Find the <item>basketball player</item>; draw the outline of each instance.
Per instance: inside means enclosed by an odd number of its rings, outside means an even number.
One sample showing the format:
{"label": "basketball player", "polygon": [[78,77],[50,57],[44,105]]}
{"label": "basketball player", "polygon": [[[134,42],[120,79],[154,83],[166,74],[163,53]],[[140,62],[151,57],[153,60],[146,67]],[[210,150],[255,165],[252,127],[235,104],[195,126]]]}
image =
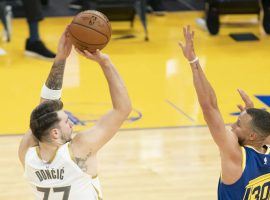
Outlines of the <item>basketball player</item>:
{"label": "basketball player", "polygon": [[60,99],[66,59],[69,56],[72,46],[66,29],[59,42],[57,54],[47,80],[42,89],[41,94],[41,104],[36,107],[32,112],[30,122],[31,131],[25,134],[21,142],[19,149],[19,157],[25,171],[25,176],[31,185],[36,199],[39,200],[68,200],[93,200],[102,199],[99,182],[97,175],[97,153],[116,133],[131,111],[131,103],[129,99],[128,94],[123,82],[116,69],[110,60],[109,56],[97,50],[93,55],[87,51],[82,52],[78,50],[77,51],[86,58],[97,62],[100,66],[107,80],[112,101],[113,109],[99,119],[95,125],[90,129],[76,134],[72,140],[72,123],[69,119],[67,114],[63,111],[63,105]]}
{"label": "basketball player", "polygon": [[[231,126],[231,130],[227,130],[218,107],[216,96],[214,91],[204,74],[200,65],[199,60],[195,53],[193,46],[194,32],[190,30],[190,26],[188,26],[183,29],[185,40],[185,44],[180,42],[179,45],[182,49],[184,55],[190,64],[193,76],[193,80],[199,102],[203,112],[204,118],[209,128],[213,138],[219,149],[221,161],[221,175],[218,186],[218,200],[238,200],[261,199],[270,200],[270,195],[269,191],[270,185],[270,147],[265,145],[265,140],[270,134],[270,113],[264,110],[256,109],[246,101],[246,108],[241,107],[242,111],[236,122]],[[244,92],[240,90],[240,95],[243,96]]]}

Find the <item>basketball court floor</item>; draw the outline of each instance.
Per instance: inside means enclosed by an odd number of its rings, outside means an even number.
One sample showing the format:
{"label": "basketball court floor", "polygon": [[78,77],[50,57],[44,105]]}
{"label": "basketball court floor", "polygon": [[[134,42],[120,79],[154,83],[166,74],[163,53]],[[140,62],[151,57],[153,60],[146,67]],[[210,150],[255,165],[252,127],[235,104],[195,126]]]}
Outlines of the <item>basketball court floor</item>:
{"label": "basketball court floor", "polygon": [[[150,41],[145,43],[142,26],[137,18],[133,29],[131,29],[128,22],[112,22],[113,38],[103,52],[108,53],[120,72],[127,86],[133,105],[133,111],[116,136],[100,151],[100,170],[99,175],[103,187],[104,199],[113,200],[162,200],[166,199],[175,200],[212,200],[216,199],[216,191],[220,169],[219,154],[206,126],[193,87],[191,70],[177,44],[182,38],[182,26],[190,24],[195,31],[195,46],[203,68],[209,80],[216,91],[221,111],[227,124],[234,122],[238,111],[236,106],[241,100],[236,90],[240,87],[249,94],[257,107],[268,109],[270,105],[270,91],[269,87],[270,61],[269,57],[270,47],[270,37],[265,35],[259,26],[257,17],[252,15],[234,16],[223,16],[220,35],[212,37],[201,27],[196,24],[196,19],[202,17],[202,12],[177,12],[168,13],[163,17],[148,15],[148,24]],[[23,170],[19,163],[17,156],[17,150],[21,136],[28,128],[29,118],[31,111],[39,101],[40,88],[46,79],[52,63],[23,56],[24,42],[28,34],[25,19],[15,19],[13,23],[12,41],[9,43],[1,42],[0,47],[7,51],[7,56],[0,56],[0,85],[1,89],[0,120],[0,200],[33,199],[30,188],[23,178]],[[111,107],[109,94],[105,79],[98,65],[72,52],[67,64],[64,82],[63,101],[65,105],[65,109],[78,119],[78,123],[75,127],[76,132],[92,126],[99,117]],[[58,40],[66,25],[71,22],[72,17],[60,17],[56,18],[47,18],[41,24],[41,37],[51,49],[56,50]],[[248,33],[252,33],[258,37],[258,41],[237,42],[230,37],[229,33]],[[118,39],[132,34],[137,37],[126,39]]]}

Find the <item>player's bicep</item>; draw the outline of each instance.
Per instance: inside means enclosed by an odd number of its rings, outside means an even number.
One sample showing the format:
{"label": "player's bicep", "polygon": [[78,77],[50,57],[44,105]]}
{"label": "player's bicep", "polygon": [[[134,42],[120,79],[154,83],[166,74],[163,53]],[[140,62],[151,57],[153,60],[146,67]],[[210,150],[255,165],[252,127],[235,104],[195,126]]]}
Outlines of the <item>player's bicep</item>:
{"label": "player's bicep", "polygon": [[90,152],[88,151],[96,152],[103,146],[113,137],[120,127],[126,118],[127,116],[122,114],[121,112],[115,110],[111,110],[106,114],[99,120],[98,121],[95,126],[88,130],[79,133],[74,137],[72,143],[74,144],[71,146],[80,146],[81,151],[85,153]]}
{"label": "player's bicep", "polygon": [[237,152],[236,152],[233,154],[229,154],[224,151],[220,151],[221,163],[221,181],[225,184],[229,185],[235,183],[241,176],[245,168],[246,162],[246,153],[244,148],[242,147],[240,147]]}
{"label": "player's bicep", "polygon": [[221,178],[224,183],[231,184],[238,180],[242,173],[242,151],[240,146],[238,142],[238,139],[236,135],[230,131],[226,129],[225,124],[221,115],[220,111],[217,109],[210,109],[208,110],[204,110],[204,117],[206,121],[212,136],[219,149],[221,160],[222,172],[222,176]]}

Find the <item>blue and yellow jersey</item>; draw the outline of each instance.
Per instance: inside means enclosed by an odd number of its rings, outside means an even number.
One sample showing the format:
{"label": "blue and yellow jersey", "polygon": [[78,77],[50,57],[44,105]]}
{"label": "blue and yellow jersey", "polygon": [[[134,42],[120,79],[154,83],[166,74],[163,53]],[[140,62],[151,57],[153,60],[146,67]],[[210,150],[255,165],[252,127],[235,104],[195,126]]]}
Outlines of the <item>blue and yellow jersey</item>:
{"label": "blue and yellow jersey", "polygon": [[233,184],[229,185],[223,184],[219,179],[218,192],[218,200],[270,200],[270,147],[268,147],[265,154],[260,153],[251,147],[246,146],[242,147],[243,151],[243,171],[242,175],[238,181]]}

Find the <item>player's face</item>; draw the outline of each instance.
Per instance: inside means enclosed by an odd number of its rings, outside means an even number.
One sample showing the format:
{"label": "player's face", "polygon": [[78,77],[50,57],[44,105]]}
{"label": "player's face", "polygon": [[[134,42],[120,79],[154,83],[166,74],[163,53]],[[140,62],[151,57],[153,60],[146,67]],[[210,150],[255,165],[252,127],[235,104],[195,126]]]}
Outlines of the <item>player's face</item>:
{"label": "player's face", "polygon": [[61,133],[61,141],[62,139],[63,143],[65,143],[71,140],[72,130],[73,132],[72,126],[73,128],[73,124],[70,120],[67,114],[62,110],[58,112],[58,116],[60,119],[59,126],[61,131],[60,135]]}
{"label": "player's face", "polygon": [[233,133],[237,136],[239,144],[242,146],[246,144],[249,139],[250,131],[252,131],[250,125],[251,118],[245,111],[241,113],[237,120],[234,124],[231,125],[232,129],[231,129]]}

